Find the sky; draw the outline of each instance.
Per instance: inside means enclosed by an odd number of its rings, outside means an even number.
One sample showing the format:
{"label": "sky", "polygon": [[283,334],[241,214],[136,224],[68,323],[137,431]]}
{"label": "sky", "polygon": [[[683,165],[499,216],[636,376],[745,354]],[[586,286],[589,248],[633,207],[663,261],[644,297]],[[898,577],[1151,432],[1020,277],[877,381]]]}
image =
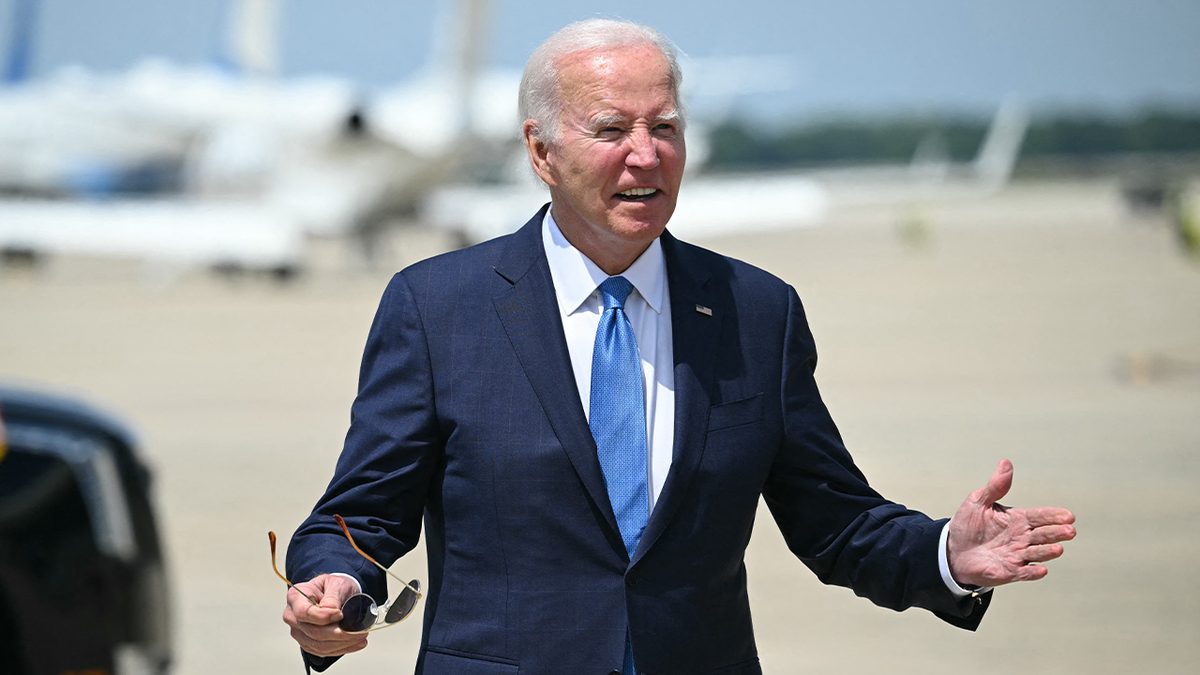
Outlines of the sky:
{"label": "sky", "polygon": [[[791,65],[792,84],[784,91],[743,95],[731,104],[741,115],[764,120],[788,120],[823,114],[949,111],[978,112],[993,109],[1007,94],[1017,94],[1037,109],[1062,109],[1122,113],[1160,104],[1200,111],[1200,0],[846,0],[815,2],[800,0],[680,0],[587,2],[571,0],[493,0],[488,56],[495,66],[519,69],[530,52],[553,31],[571,21],[594,16],[625,18],[649,24],[666,33],[690,57],[781,56]],[[69,63],[110,71],[123,69],[150,55],[195,64],[212,62],[222,51],[228,4],[225,0],[40,0],[33,52],[33,74],[41,76]],[[284,0],[280,49],[284,76],[318,73],[345,76],[367,87],[387,86],[408,76],[429,59],[442,2],[395,0]],[[15,0],[0,0],[0,58],[7,59]]]}

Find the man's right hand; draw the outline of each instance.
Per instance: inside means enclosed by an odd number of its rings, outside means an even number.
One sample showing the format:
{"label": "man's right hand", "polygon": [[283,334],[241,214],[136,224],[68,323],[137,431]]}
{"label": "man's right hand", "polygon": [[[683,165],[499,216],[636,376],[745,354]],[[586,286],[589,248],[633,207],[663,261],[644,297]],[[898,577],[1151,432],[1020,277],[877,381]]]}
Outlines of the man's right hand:
{"label": "man's right hand", "polygon": [[[291,627],[291,635],[306,653],[321,657],[337,656],[361,650],[367,646],[367,636],[363,634],[347,634],[336,625],[342,618],[341,607],[345,600],[357,593],[358,589],[354,581],[343,576],[324,574],[288,590],[286,607],[283,613],[283,621]],[[296,589],[308,595],[320,604],[315,605]]]}

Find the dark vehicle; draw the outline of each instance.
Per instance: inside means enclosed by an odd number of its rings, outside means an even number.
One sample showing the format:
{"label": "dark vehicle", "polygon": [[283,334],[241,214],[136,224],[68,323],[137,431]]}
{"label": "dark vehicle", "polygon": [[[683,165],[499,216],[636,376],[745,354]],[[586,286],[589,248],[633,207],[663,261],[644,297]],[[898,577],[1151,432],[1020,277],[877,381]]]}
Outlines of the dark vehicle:
{"label": "dark vehicle", "polygon": [[136,456],[132,435],[121,423],[77,401],[0,386],[0,673],[7,675],[132,675],[166,673],[170,659],[170,614],[164,565],[149,496],[151,474]]}

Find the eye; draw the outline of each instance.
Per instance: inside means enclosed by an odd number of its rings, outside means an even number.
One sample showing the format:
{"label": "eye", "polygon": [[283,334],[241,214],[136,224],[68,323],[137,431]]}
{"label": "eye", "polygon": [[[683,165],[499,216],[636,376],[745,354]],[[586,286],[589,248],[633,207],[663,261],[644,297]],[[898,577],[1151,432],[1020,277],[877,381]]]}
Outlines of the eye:
{"label": "eye", "polygon": [[600,128],[597,133],[600,138],[607,139],[613,139],[619,137],[624,131],[619,127],[610,125]]}
{"label": "eye", "polygon": [[653,130],[656,134],[664,136],[674,135],[677,131],[676,127],[673,123],[663,122],[655,126]]}

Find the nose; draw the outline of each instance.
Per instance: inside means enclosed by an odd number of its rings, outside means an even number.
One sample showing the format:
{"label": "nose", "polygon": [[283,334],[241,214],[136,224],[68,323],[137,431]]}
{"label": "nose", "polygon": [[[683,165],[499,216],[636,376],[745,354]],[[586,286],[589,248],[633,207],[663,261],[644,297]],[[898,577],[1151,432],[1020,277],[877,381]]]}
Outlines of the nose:
{"label": "nose", "polygon": [[628,136],[629,150],[625,162],[627,166],[645,169],[652,169],[658,166],[659,159],[655,140],[647,129],[637,129]]}

